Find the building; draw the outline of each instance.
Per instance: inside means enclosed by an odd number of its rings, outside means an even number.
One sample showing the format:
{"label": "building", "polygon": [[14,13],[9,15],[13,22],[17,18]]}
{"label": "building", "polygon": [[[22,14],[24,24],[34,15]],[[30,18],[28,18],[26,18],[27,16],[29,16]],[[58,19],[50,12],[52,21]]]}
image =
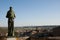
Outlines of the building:
{"label": "building", "polygon": [[60,36],[60,26],[56,27],[52,29],[52,34],[55,36]]}

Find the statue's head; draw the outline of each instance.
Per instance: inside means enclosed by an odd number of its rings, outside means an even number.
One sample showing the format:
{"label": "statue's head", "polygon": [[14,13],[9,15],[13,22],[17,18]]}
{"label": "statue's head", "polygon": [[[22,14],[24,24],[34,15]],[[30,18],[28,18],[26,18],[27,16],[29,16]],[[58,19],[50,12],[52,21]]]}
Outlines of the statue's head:
{"label": "statue's head", "polygon": [[10,10],[12,10],[12,7],[10,5]]}

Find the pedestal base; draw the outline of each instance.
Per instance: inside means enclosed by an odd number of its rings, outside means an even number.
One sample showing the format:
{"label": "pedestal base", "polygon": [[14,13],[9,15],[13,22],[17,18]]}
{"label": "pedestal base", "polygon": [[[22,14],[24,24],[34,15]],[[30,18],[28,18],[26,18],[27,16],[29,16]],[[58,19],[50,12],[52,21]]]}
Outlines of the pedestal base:
{"label": "pedestal base", "polygon": [[7,40],[17,40],[17,38],[7,38]]}

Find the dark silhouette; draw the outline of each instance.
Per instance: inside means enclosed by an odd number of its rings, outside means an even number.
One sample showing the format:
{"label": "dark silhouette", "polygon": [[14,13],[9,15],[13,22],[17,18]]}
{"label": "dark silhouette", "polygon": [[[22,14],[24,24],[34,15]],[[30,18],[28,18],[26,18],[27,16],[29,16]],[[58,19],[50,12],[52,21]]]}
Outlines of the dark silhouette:
{"label": "dark silhouette", "polygon": [[15,15],[13,9],[12,11],[12,7],[10,7],[10,9],[7,13],[6,18],[8,18],[8,36],[13,36],[14,25],[14,21]]}

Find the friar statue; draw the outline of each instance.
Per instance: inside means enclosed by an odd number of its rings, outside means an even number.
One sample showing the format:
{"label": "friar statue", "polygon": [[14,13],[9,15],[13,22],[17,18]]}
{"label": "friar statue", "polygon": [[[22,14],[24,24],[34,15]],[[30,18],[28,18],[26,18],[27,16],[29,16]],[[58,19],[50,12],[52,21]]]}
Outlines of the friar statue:
{"label": "friar statue", "polygon": [[7,13],[6,18],[8,18],[8,36],[13,36],[14,30],[14,21],[15,15],[13,9],[12,11],[12,7],[10,7],[9,11]]}

